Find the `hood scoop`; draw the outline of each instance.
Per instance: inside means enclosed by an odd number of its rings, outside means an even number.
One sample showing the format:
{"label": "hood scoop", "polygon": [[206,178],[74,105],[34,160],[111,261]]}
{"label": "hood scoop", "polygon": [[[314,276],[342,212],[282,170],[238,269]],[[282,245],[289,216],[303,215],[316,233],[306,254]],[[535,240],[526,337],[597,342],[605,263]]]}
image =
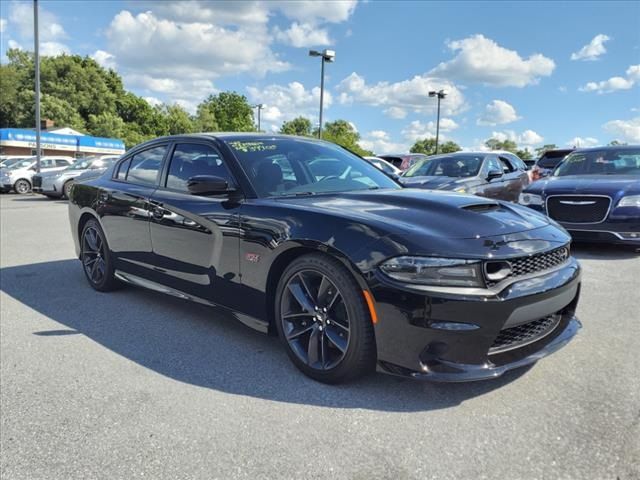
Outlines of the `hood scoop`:
{"label": "hood scoop", "polygon": [[462,209],[479,213],[483,213],[497,210],[501,208],[500,204],[493,202],[485,202],[487,203],[472,204],[461,207]]}

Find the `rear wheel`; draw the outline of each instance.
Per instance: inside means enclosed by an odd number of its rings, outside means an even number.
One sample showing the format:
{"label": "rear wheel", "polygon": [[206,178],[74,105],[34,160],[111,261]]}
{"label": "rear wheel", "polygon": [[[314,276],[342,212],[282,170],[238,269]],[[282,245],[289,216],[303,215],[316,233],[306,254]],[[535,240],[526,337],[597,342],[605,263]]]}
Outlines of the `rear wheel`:
{"label": "rear wheel", "polygon": [[336,259],[320,254],[312,254],[299,257],[286,269],[279,282],[276,298],[276,326],[290,358],[301,371],[313,379],[327,383],[339,383],[359,377],[374,369],[376,354],[374,334],[370,316],[361,290],[349,271]]}
{"label": "rear wheel", "polygon": [[30,192],[31,190],[31,185],[29,181],[25,179],[20,179],[15,182],[14,187],[15,192],[19,194],[25,194]]}
{"label": "rear wheel", "polygon": [[106,292],[117,288],[119,283],[115,277],[112,257],[103,232],[99,224],[96,220],[89,220],[84,226],[81,237],[81,259],[85,275],[91,286],[96,290]]}

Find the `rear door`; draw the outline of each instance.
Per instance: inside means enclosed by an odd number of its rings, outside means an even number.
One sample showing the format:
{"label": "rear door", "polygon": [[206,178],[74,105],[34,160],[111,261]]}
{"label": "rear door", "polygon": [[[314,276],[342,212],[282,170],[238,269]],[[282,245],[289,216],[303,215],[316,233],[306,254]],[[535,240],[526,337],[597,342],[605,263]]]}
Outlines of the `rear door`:
{"label": "rear door", "polygon": [[108,181],[102,182],[98,194],[96,210],[101,218],[108,244],[114,255],[117,269],[145,278],[150,278],[153,273],[153,254],[149,226],[149,219],[151,215],[149,200],[157,186],[164,159],[168,150],[168,143],[154,145],[125,157],[114,169],[113,177]]}
{"label": "rear door", "polygon": [[234,307],[233,299],[238,297],[237,291],[240,287],[239,268],[239,212],[243,197],[239,192],[214,196],[191,195],[186,187],[189,178],[199,175],[209,175],[225,178],[229,185],[237,189],[238,185],[220,151],[210,142],[204,141],[200,142],[188,140],[174,144],[159,187],[151,197],[150,229],[154,255],[154,281],[178,290],[218,304]]}

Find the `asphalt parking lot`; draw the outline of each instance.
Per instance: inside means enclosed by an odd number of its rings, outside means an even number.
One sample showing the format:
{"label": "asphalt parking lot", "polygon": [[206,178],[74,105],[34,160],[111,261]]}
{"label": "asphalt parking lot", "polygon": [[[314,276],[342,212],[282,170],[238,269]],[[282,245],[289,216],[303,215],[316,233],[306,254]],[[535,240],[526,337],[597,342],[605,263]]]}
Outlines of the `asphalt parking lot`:
{"label": "asphalt parking lot", "polygon": [[292,366],[276,340],[256,333],[220,311],[130,287],[110,294],[100,294],[88,287],[74,253],[66,215],[66,203],[33,196],[1,195],[0,292],[1,313],[0,330],[0,467],[2,479],[260,478],[411,479],[415,478],[604,479],[640,479],[640,255],[621,248],[576,246],[574,250],[585,270],[578,314],[585,327],[570,345],[529,369],[513,372],[495,381],[467,384],[429,384],[375,374],[350,385],[326,386],[307,379]]}

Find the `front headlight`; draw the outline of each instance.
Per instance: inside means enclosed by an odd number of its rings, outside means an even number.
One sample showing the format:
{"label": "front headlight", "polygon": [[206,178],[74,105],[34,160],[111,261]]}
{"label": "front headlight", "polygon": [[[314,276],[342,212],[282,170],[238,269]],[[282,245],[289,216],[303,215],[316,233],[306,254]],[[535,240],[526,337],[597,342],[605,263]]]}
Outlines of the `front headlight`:
{"label": "front headlight", "polygon": [[484,287],[481,270],[481,265],[480,261],[431,257],[402,256],[392,258],[381,264],[380,270],[393,279],[403,282],[427,285],[439,286]]}
{"label": "front headlight", "polygon": [[620,201],[619,200],[618,207],[636,207],[640,208],[640,195],[632,195],[628,196],[624,196]]}
{"label": "front headlight", "polygon": [[543,203],[542,197],[540,195],[528,193],[521,193],[519,197],[519,203],[526,206],[533,205],[542,205]]}

